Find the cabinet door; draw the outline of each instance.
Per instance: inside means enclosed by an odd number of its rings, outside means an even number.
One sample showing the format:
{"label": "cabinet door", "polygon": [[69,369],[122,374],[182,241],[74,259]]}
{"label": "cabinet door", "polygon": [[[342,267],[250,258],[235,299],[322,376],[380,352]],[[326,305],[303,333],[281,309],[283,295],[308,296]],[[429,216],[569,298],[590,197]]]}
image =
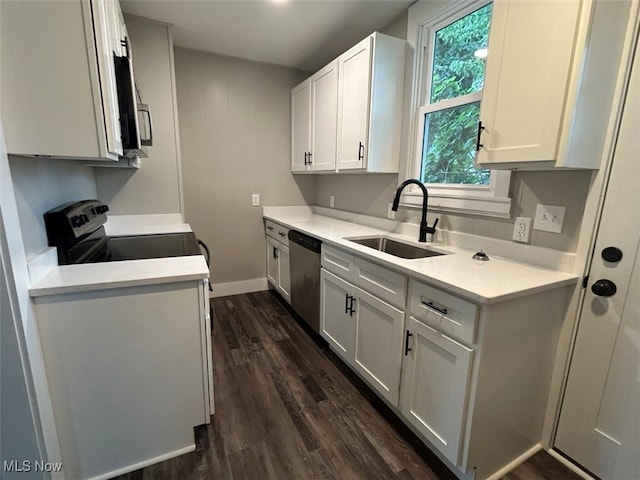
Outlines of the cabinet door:
{"label": "cabinet door", "polygon": [[322,268],[321,273],[321,334],[329,343],[335,352],[350,364],[353,364],[354,352],[355,317],[348,315],[347,310],[349,303],[349,297],[353,292],[353,286],[347,282],[327,271]]}
{"label": "cabinet door", "polygon": [[307,160],[310,149],[311,115],[311,85],[310,80],[306,80],[292,90],[291,97],[292,121],[292,156],[291,171],[296,172],[308,170]]}
{"label": "cabinet door", "polygon": [[500,0],[494,2],[492,15],[483,95],[480,118],[484,129],[481,134],[480,142],[483,146],[478,152],[477,163],[484,165],[514,162],[541,161],[556,160],[564,111],[567,107],[565,98],[567,94],[576,39],[581,1],[573,0],[550,2]]}
{"label": "cabinet door", "polygon": [[368,37],[339,57],[339,102],[338,125],[338,170],[367,168],[368,136],[371,76],[372,38]]}
{"label": "cabinet door", "polygon": [[289,247],[282,244],[277,244],[278,258],[278,280],[277,289],[286,301],[290,303],[290,264]]}
{"label": "cabinet door", "polygon": [[468,392],[471,361],[473,351],[449,338],[436,330],[418,321],[414,317],[409,317],[405,334],[411,334],[407,343],[410,350],[405,352],[403,370],[401,400],[400,409],[407,420],[454,464],[460,465],[460,460]]}
{"label": "cabinet door", "polygon": [[354,286],[355,292],[355,299],[353,307],[355,320],[355,342],[354,367],[368,382],[375,389],[394,406],[398,405],[401,370],[402,343],[404,327],[404,313],[381,300]]}
{"label": "cabinet door", "polygon": [[336,163],[337,134],[338,74],[338,63],[334,61],[314,75],[311,79],[312,93],[312,124],[311,153],[310,162],[312,171],[335,171]]}
{"label": "cabinet door", "polygon": [[267,266],[267,279],[273,286],[277,288],[279,283],[278,249],[278,245],[276,241],[270,237],[266,235],[266,244]]}

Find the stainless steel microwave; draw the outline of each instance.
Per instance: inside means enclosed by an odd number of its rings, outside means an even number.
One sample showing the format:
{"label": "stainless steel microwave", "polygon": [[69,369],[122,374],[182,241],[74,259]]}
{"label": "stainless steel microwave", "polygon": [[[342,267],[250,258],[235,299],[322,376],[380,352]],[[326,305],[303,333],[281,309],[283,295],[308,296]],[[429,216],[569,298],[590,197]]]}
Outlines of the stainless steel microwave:
{"label": "stainless steel microwave", "polygon": [[135,84],[131,62],[131,58],[124,56],[118,56],[114,54],[114,61],[119,111],[119,117],[122,143],[125,157],[147,157],[146,147],[151,146],[153,142],[152,124],[149,106],[141,102],[140,96]]}

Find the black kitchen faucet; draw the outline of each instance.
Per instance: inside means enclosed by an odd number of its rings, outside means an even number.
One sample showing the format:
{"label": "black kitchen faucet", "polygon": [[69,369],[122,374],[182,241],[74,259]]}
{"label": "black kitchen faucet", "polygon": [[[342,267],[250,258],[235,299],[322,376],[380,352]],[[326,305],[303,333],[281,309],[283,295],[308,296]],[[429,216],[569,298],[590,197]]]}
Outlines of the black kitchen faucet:
{"label": "black kitchen faucet", "polygon": [[423,196],[422,217],[421,217],[419,237],[419,242],[426,242],[426,237],[427,233],[434,234],[439,219],[436,219],[433,226],[429,227],[427,223],[428,192],[423,183],[415,179],[408,179],[401,184],[396,191],[392,207],[392,211],[397,211],[399,206],[400,198],[403,189],[410,184],[416,184],[422,190]]}

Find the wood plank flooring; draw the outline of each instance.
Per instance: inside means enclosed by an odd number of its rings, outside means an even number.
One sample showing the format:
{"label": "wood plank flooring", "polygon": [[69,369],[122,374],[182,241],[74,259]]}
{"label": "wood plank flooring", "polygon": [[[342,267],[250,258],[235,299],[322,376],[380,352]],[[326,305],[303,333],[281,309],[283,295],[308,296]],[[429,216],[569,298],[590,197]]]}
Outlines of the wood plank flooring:
{"label": "wood plank flooring", "polygon": [[[277,295],[270,291],[212,299],[215,322],[213,336],[216,413],[210,425],[196,428],[196,451],[122,476],[118,480],[193,479],[451,479],[453,475],[390,411],[320,340],[314,341],[299,325]],[[506,480],[550,480],[579,478],[542,451],[507,476]]]}

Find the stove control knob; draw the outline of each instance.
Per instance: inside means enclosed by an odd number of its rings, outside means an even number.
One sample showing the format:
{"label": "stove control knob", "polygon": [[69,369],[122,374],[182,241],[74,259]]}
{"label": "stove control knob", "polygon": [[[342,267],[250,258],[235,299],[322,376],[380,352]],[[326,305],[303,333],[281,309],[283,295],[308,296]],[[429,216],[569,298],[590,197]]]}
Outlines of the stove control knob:
{"label": "stove control knob", "polygon": [[87,215],[85,214],[81,214],[83,215],[80,215],[82,222],[81,224],[84,224],[89,222],[89,219]]}
{"label": "stove control knob", "polygon": [[71,223],[74,228],[80,227],[84,223],[82,219],[79,215],[78,215],[71,217]]}

